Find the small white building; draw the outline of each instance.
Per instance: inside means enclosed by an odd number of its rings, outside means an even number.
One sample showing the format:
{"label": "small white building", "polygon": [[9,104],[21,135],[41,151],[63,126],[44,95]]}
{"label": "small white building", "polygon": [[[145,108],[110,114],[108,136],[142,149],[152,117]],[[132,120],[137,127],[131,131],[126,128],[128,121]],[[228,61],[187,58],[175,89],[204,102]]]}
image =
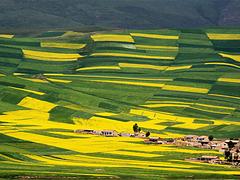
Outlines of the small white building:
{"label": "small white building", "polygon": [[200,136],[195,139],[199,142],[209,142],[208,136]]}
{"label": "small white building", "polygon": [[218,151],[223,152],[228,149],[228,144],[225,142],[220,142],[219,144],[218,142],[215,149],[220,150]]}
{"label": "small white building", "polygon": [[187,135],[185,136],[184,137],[185,142],[186,141],[191,141],[189,142],[193,141],[197,141],[195,140],[199,137],[195,135]]}
{"label": "small white building", "polygon": [[114,130],[102,130],[100,135],[108,137],[114,137],[118,136],[118,132]]}
{"label": "small white building", "polygon": [[77,133],[88,134],[93,134],[94,132],[94,130],[88,129],[78,129],[73,132]]}
{"label": "small white building", "polygon": [[163,140],[162,142],[161,139],[158,137],[149,137],[149,139],[144,140],[145,143],[150,144],[163,144]]}
{"label": "small white building", "polygon": [[96,135],[101,135],[102,131],[100,130],[94,130],[93,134]]}
{"label": "small white building", "polygon": [[138,133],[135,133],[134,136],[140,138],[145,138],[146,136],[146,134],[142,132]]}
{"label": "small white building", "polygon": [[119,135],[119,136],[124,137],[131,137],[135,135],[125,132],[121,132]]}

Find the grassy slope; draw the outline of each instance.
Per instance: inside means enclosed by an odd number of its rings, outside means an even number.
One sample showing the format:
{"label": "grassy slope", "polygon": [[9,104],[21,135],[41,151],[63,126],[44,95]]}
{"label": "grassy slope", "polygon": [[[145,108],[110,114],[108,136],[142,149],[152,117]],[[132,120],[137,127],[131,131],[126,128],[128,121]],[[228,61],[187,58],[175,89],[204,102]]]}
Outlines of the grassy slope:
{"label": "grassy slope", "polygon": [[[234,40],[209,40],[207,33],[218,33],[239,34],[240,30],[236,29],[180,30],[163,30],[100,32],[108,35],[115,34],[114,36],[103,36],[104,42],[89,34],[69,32],[50,32],[34,35],[28,37],[0,38],[0,71],[1,75],[0,80],[0,124],[1,132],[0,171],[2,177],[14,177],[18,175],[67,176],[78,176],[84,178],[99,176],[118,176],[124,178],[149,178],[156,179],[169,177],[176,178],[194,177],[199,178],[233,178],[235,174],[240,174],[236,170],[222,166],[210,166],[206,164],[194,164],[184,161],[185,158],[198,156],[207,152],[194,149],[177,148],[170,146],[146,146],[141,139],[123,138],[107,138],[73,134],[73,130],[81,128],[98,129],[115,129],[119,131],[132,131],[132,126],[136,121],[145,131],[150,130],[155,135],[162,137],[178,137],[187,134],[212,134],[216,137],[239,137],[239,97],[239,61],[231,58],[224,58],[218,53],[236,54],[240,43],[236,39],[238,35],[234,35]],[[61,47],[44,47],[43,42],[66,43]],[[30,57],[25,50],[43,51],[49,53],[37,53]],[[86,56],[76,60],[69,58],[69,54]],[[75,50],[76,44],[87,44],[83,48]],[[222,154],[215,151],[207,151],[208,154]],[[55,58],[51,58],[52,53],[58,53]],[[51,61],[57,58],[60,61]],[[68,60],[62,61],[66,56]]]}

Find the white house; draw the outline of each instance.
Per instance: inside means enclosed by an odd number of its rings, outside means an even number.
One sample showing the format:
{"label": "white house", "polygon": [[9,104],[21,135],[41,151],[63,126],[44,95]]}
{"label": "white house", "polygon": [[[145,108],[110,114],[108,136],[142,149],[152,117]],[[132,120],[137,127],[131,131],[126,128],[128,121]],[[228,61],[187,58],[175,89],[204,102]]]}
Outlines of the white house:
{"label": "white house", "polygon": [[128,137],[135,136],[131,134],[126,132],[122,132],[118,135],[124,137]]}
{"label": "white house", "polygon": [[114,130],[102,130],[101,133],[101,135],[108,137],[114,137],[118,136],[118,132]]}

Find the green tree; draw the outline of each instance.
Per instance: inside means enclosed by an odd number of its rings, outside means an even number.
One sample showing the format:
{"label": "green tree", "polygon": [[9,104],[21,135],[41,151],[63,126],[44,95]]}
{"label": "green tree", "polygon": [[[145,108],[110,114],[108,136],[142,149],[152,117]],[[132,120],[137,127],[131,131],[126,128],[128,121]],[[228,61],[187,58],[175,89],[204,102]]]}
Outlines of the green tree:
{"label": "green tree", "polygon": [[228,150],[227,149],[224,153],[226,161],[227,160],[228,160],[230,155],[230,151]]}
{"label": "green tree", "polygon": [[212,141],[214,139],[213,135],[209,135],[208,137],[209,141]]}
{"label": "green tree", "polygon": [[234,143],[230,140],[227,144],[228,144],[229,149],[232,149],[234,147]]}
{"label": "green tree", "polygon": [[138,127],[138,132],[141,132],[141,127]]}
{"label": "green tree", "polygon": [[150,136],[150,132],[149,131],[146,133],[146,137],[149,137]]}
{"label": "green tree", "polygon": [[138,131],[139,127],[136,122],[133,126],[133,130],[136,134]]}

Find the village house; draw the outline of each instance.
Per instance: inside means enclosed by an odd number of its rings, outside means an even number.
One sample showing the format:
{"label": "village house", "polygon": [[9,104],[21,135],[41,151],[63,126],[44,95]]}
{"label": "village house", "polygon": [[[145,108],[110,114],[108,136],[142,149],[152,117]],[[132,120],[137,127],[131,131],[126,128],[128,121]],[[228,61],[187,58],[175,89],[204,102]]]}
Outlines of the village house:
{"label": "village house", "polygon": [[79,129],[74,131],[76,133],[89,134],[94,134],[94,130],[89,129],[81,130],[83,129]]}
{"label": "village house", "polygon": [[208,136],[198,136],[196,139],[196,141],[203,143],[208,143],[209,141]]}
{"label": "village house", "polygon": [[228,144],[230,141],[234,144],[232,145],[236,146],[238,144],[239,144],[240,141],[238,140],[227,140],[224,142]]}
{"label": "village house", "polygon": [[109,137],[114,137],[118,136],[118,132],[114,130],[91,130],[87,129],[83,130],[79,129],[74,131],[76,133],[86,134],[99,135]]}
{"label": "village house", "polygon": [[196,158],[187,159],[185,160],[192,161],[201,162],[208,163],[217,164],[221,164],[222,162],[218,156],[211,156],[203,155],[203,156]]}
{"label": "village house", "polygon": [[134,137],[134,134],[129,133],[125,132],[121,132],[120,134],[119,132],[119,136],[124,137]]}
{"label": "village house", "polygon": [[209,156],[203,155],[205,156],[202,156],[196,159],[198,160],[208,162],[215,160],[219,160],[220,158],[217,156]]}
{"label": "village house", "polygon": [[102,130],[94,130],[93,134],[96,135],[101,135],[102,134]]}
{"label": "village house", "polygon": [[134,133],[134,137],[143,138],[147,137],[146,136],[146,134],[142,132],[137,132],[139,133]]}
{"label": "village house", "polygon": [[114,130],[102,130],[101,133],[102,136],[110,137],[114,137],[118,136],[118,132]]}
{"label": "village house", "polygon": [[163,144],[164,143],[161,139],[160,137],[150,137],[147,139],[143,141],[147,144]]}
{"label": "village house", "polygon": [[199,137],[195,135],[187,135],[185,136],[184,136],[183,140],[190,142],[197,141],[195,140]]}
{"label": "village house", "polygon": [[228,149],[228,144],[226,142],[222,141],[223,142],[218,142],[216,145],[215,149],[219,150],[219,152],[226,152],[224,151]]}

